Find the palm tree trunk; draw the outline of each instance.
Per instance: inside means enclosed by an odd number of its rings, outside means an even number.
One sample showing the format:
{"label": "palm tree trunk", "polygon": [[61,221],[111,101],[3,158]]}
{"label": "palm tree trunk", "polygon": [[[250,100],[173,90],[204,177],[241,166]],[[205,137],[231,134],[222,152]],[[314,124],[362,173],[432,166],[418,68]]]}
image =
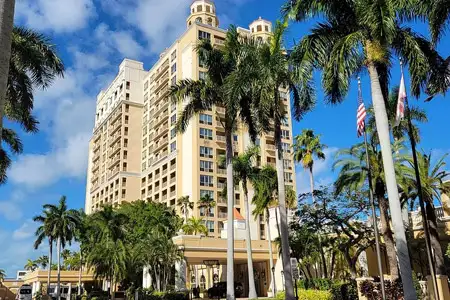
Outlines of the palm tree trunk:
{"label": "palm tree trunk", "polygon": [[[278,234],[278,237],[282,238],[281,237],[281,232],[280,228],[278,215],[279,213],[279,207],[276,207],[275,209],[276,225],[277,230]],[[281,254],[281,259],[283,262],[283,257]],[[280,246],[282,246],[281,244]]]}
{"label": "palm tree trunk", "polygon": [[393,234],[389,223],[388,206],[387,201],[384,196],[378,196],[378,202],[380,209],[381,233],[383,237],[386,249],[391,278],[394,280],[398,279],[399,276],[397,264],[397,259],[394,241]]}
{"label": "palm tree trunk", "polygon": [[251,236],[250,225],[250,209],[248,199],[248,195],[247,184],[244,180],[243,184],[244,196],[244,202],[246,214],[246,221],[245,219],[246,227],[246,236],[247,258],[248,270],[249,288],[249,292],[248,299],[256,299],[257,297],[256,289],[255,285],[253,265],[252,254]]}
{"label": "palm tree trunk", "polygon": [[114,279],[115,275],[113,270],[110,284],[110,294],[111,300],[114,300],[115,298],[115,281]]}
{"label": "palm tree trunk", "polygon": [[[282,247],[283,267],[284,276],[285,280],[286,300],[295,300],[292,272],[290,261],[289,231],[286,209],[286,203],[285,184],[284,177],[283,152],[281,138],[281,126],[279,120],[275,120],[275,127],[274,132],[276,148],[276,164],[278,187],[278,194],[280,210],[281,243]],[[275,92],[275,101],[279,101],[279,93],[277,89]]]}
{"label": "palm tree trunk", "polygon": [[334,279],[333,273],[334,273],[335,262],[336,258],[336,253],[333,249],[331,256],[330,271],[330,273],[329,274],[331,279]]}
{"label": "palm tree trunk", "polygon": [[[3,119],[4,111],[6,100],[6,94],[9,71],[11,52],[12,36],[13,24],[14,20],[15,0],[0,0],[0,68],[0,142],[2,139]],[[0,147],[1,150],[1,144]]]}
{"label": "palm tree trunk", "polygon": [[187,204],[184,204],[184,219],[186,225],[187,223],[188,217]]}
{"label": "palm tree trunk", "polygon": [[80,265],[79,269],[78,286],[78,294],[80,297],[81,293],[81,287],[82,271],[83,264],[82,261],[82,253],[80,249]]}
{"label": "palm tree trunk", "polygon": [[429,228],[431,245],[434,251],[435,262],[436,268],[436,275],[446,275],[446,270],[444,262],[444,258],[438,232],[438,227],[437,220],[434,207],[429,201],[426,201],[426,213],[428,217]]}
{"label": "palm tree trunk", "polygon": [[58,237],[57,240],[57,299],[60,300],[60,294],[61,296],[60,288],[61,262],[60,260],[61,256],[61,237]]}
{"label": "palm tree trunk", "polygon": [[266,209],[266,215],[267,213],[266,219],[267,229],[269,248],[269,263],[272,276],[272,287],[273,297],[275,297],[276,293],[275,271],[273,257],[272,242],[270,226],[269,211],[270,210]]}
{"label": "palm tree trunk", "polygon": [[389,125],[386,110],[385,103],[380,84],[380,79],[376,68],[374,62],[369,62],[368,68],[371,84],[372,99],[376,123],[377,132],[381,148],[385,178],[393,227],[396,239],[396,245],[401,277],[404,289],[405,300],[415,300],[417,297],[412,277],[412,272],[403,222],[394,166],[389,131]]}
{"label": "palm tree trunk", "polygon": [[312,165],[309,169],[310,177],[310,181],[311,197],[314,204],[316,203],[314,193],[314,181],[313,172]]}
{"label": "palm tree trunk", "polygon": [[50,237],[49,240],[49,264],[48,268],[47,283],[47,295],[49,295],[50,288],[51,274],[52,259],[53,241]]}
{"label": "palm tree trunk", "polygon": [[227,230],[227,300],[235,300],[234,281],[234,211],[234,187],[232,157],[233,159],[232,136],[232,132],[229,128],[226,132],[226,157],[227,179],[227,221],[228,225]]}

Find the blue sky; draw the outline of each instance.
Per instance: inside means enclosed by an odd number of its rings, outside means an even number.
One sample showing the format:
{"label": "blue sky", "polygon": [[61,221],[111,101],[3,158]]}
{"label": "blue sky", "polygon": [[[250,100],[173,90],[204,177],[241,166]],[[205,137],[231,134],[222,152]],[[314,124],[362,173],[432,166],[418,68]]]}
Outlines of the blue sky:
{"label": "blue sky", "polygon": [[[25,153],[17,157],[9,173],[9,183],[0,187],[0,267],[6,270],[9,277],[15,276],[15,271],[22,268],[27,258],[35,258],[47,252],[46,246],[37,251],[32,249],[33,235],[36,225],[30,220],[34,215],[39,214],[43,203],[56,203],[61,195],[66,195],[70,206],[77,209],[84,206],[88,142],[92,128],[96,95],[117,73],[118,64],[126,57],[143,61],[146,69],[150,68],[161,50],[170,45],[184,29],[190,0],[16,0],[16,23],[33,28],[49,36],[57,47],[67,69],[64,79],[58,79],[47,91],[36,91],[36,113],[40,121],[40,133],[33,135],[22,135]],[[316,164],[316,184],[328,184],[335,177],[331,171],[332,155],[337,149],[350,146],[357,141],[355,130],[356,88],[354,83],[346,101],[339,106],[325,105],[319,85],[318,106],[299,123],[294,123],[294,134],[298,134],[303,128],[311,128],[322,135],[323,142],[329,146],[326,152],[328,160]],[[233,23],[245,27],[260,16],[273,21],[278,18],[282,0],[215,0],[222,29]],[[448,115],[450,111],[450,101],[441,96],[429,103],[411,101],[427,110],[430,122],[421,127],[423,136],[421,148],[441,155],[450,151]],[[292,24],[285,40],[290,46],[311,28],[312,21],[304,24]],[[301,168],[297,167],[298,191],[307,189],[309,181]],[[364,99],[369,103],[370,88],[367,77],[363,76]],[[444,37],[439,48],[445,56],[449,55],[450,42]],[[399,68],[392,72],[392,83],[399,82]],[[426,35],[426,27],[419,24],[416,29]],[[317,75],[317,85],[321,81]]]}

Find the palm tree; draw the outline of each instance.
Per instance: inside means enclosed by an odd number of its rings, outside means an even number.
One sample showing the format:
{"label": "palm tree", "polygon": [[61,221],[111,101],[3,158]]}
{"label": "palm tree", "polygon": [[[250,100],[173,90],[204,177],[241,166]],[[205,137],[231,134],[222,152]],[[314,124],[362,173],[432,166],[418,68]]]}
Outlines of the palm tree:
{"label": "palm tree", "polygon": [[190,201],[189,200],[189,196],[182,196],[184,197],[180,197],[177,201],[177,205],[180,206],[181,210],[184,215],[184,222],[186,223],[188,219],[189,208],[190,209],[192,210],[194,207],[194,203]]}
{"label": "palm tree", "polygon": [[314,203],[314,180],[313,173],[314,157],[316,157],[320,160],[325,160],[325,155],[323,151],[327,146],[320,143],[320,136],[316,136],[312,129],[304,129],[300,135],[296,136],[294,146],[294,160],[302,164],[303,168],[309,170],[310,177],[310,181],[311,195]]}
{"label": "palm tree", "polygon": [[259,152],[259,147],[253,146],[248,148],[245,152],[233,158],[234,180],[237,183],[242,182],[244,197],[244,204],[246,216],[245,220],[246,224],[246,236],[247,258],[249,285],[249,290],[248,299],[256,299],[257,296],[254,277],[252,253],[250,222],[250,208],[248,198],[248,185],[249,181],[253,182],[259,170],[254,166],[254,162]]}
{"label": "palm tree", "polygon": [[[284,108],[286,104],[281,97],[280,92],[282,90],[289,93],[293,96],[294,116],[299,119],[309,110],[310,104],[306,102],[301,102],[292,69],[289,64],[289,58],[283,44],[283,39],[287,26],[287,22],[278,22],[275,27],[273,35],[268,43],[262,43],[259,48],[257,54],[258,63],[257,67],[258,71],[257,86],[259,91],[260,101],[258,108],[258,113],[261,125],[266,130],[271,126],[273,131],[276,150],[276,167],[278,179],[278,198],[280,209],[280,218],[283,264],[283,271],[285,276],[286,294],[286,299],[290,300],[294,300],[294,289],[290,262],[288,224],[286,212],[286,191],[284,175],[283,152],[283,139],[289,139],[289,137],[283,135],[283,128],[288,111]],[[271,120],[271,124],[267,122],[267,118]]]}
{"label": "palm tree", "polygon": [[[23,151],[23,145],[21,140],[17,133],[13,129],[3,128],[2,131],[2,142],[6,144],[14,155],[21,154]],[[6,171],[11,166],[12,161],[7,151],[0,146],[0,184],[4,184],[7,180],[7,176]]]}
{"label": "palm tree", "polygon": [[28,259],[26,264],[24,266],[25,270],[30,271],[35,271],[38,267],[38,265],[36,261],[29,259]]}
{"label": "palm tree", "polygon": [[6,277],[6,273],[4,269],[0,269],[0,284]]}
{"label": "palm tree", "polygon": [[55,237],[53,234],[52,222],[53,216],[48,208],[44,204],[43,211],[42,215],[37,216],[33,217],[33,222],[37,222],[42,224],[37,228],[35,233],[36,239],[34,243],[34,248],[37,249],[46,238],[48,240],[49,248],[48,265],[47,284],[47,294],[49,294],[49,290],[50,286],[52,265],[53,244]]}
{"label": "palm tree", "polygon": [[[381,233],[383,236],[387,254],[391,277],[395,279],[399,277],[393,234],[390,224],[388,210],[388,201],[385,196],[386,192],[386,184],[382,160],[382,154],[379,148],[375,137],[370,136],[369,141],[369,157],[371,166],[372,184],[374,188],[374,195],[378,203],[380,210]],[[342,149],[336,153],[336,159],[333,165],[333,169],[341,168],[335,183],[336,194],[338,194],[346,188],[353,190],[359,190],[364,187],[367,177],[366,152],[364,143],[360,143],[355,145],[349,149]],[[402,139],[393,144],[396,172],[400,178],[404,168],[402,163],[407,159],[400,152],[405,149]]]}
{"label": "palm tree", "polygon": [[87,222],[88,222],[87,216],[82,208],[81,210],[80,208],[79,213],[80,223],[75,232],[75,241],[79,242],[80,244],[80,249],[78,253],[79,264],[78,287],[78,292],[77,290],[79,297],[81,294],[82,285],[81,283],[82,279],[83,265],[83,261],[85,254],[88,242],[88,233],[87,235],[88,226]]}
{"label": "palm tree", "polygon": [[[272,248],[272,241],[270,227],[270,215],[269,208],[277,205],[276,195],[278,190],[277,177],[276,171],[273,167],[269,166],[264,166],[260,171],[253,182],[254,194],[252,201],[252,203],[255,207],[252,213],[257,220],[261,215],[265,215],[269,246],[269,259],[270,269],[274,270],[274,266]],[[272,271],[272,289],[273,295],[276,295],[276,287],[275,276],[274,271]]]}
{"label": "palm tree", "polygon": [[194,235],[203,234],[207,235],[208,231],[207,227],[205,225],[203,218],[198,218],[192,217],[187,220],[187,221],[182,227],[183,231],[187,234]]}
{"label": "palm tree", "polygon": [[323,70],[322,82],[327,101],[337,103],[342,102],[348,92],[351,78],[365,68],[369,73],[377,132],[381,147],[386,180],[386,185],[397,244],[397,250],[402,276],[406,299],[416,299],[402,218],[394,167],[385,102],[388,97],[389,75],[394,52],[409,66],[413,96],[419,96],[421,89],[426,83],[430,69],[436,69],[437,53],[426,39],[413,32],[411,28],[403,26],[401,17],[407,18],[413,16],[409,5],[412,1],[398,1],[388,0],[377,2],[367,0],[359,1],[347,1],[338,5],[334,1],[310,0],[305,1],[293,0],[286,4],[284,11],[294,20],[303,21],[313,16],[319,16],[325,20],[313,28],[311,34],[305,36],[292,53],[293,61],[302,79],[300,92],[301,98],[311,99],[314,95],[311,90],[312,74],[315,67]]}
{"label": "palm tree", "polygon": [[66,202],[66,197],[62,196],[59,201],[58,205],[46,204],[43,206],[45,210],[49,212],[48,224],[52,237],[56,239],[57,251],[57,264],[58,268],[57,273],[57,299],[60,299],[61,254],[61,250],[65,248],[66,243],[70,245],[74,237],[75,232],[80,223],[78,211],[72,209],[68,209]]}
{"label": "palm tree", "polygon": [[[191,119],[197,114],[210,110],[215,106],[225,133],[227,181],[228,224],[233,224],[234,191],[232,158],[233,154],[233,134],[240,119],[247,126],[251,137],[255,141],[257,132],[252,113],[252,97],[249,83],[255,75],[254,71],[248,67],[253,63],[254,57],[247,50],[247,40],[238,33],[236,27],[231,26],[227,33],[223,47],[214,48],[208,38],[201,40],[196,48],[207,69],[207,76],[205,80],[197,80],[185,79],[180,81],[172,87],[171,94],[176,102],[185,102],[184,110],[180,115],[177,128],[181,132],[185,132]],[[232,229],[227,236],[227,299],[234,299],[234,233]],[[220,118],[219,109],[224,109],[224,118]]]}
{"label": "palm tree", "polygon": [[6,98],[6,92],[8,83],[9,65],[11,57],[11,47],[14,18],[15,0],[9,0],[0,2],[0,43],[2,51],[0,53],[0,91],[2,91],[0,95],[0,141],[2,141],[3,121],[3,114],[5,106]]}
{"label": "palm tree", "polygon": [[41,266],[44,269],[46,269],[48,265],[49,260],[48,256],[44,255],[42,256],[41,256],[36,260],[37,264]]}
{"label": "palm tree", "polygon": [[115,211],[111,206],[103,206],[103,209],[95,213],[90,217],[88,222],[91,228],[89,234],[90,235],[88,239],[92,241],[87,250],[87,256],[86,260],[88,268],[92,268],[96,278],[104,278],[110,282],[110,291],[111,299],[114,299],[115,285],[124,277],[126,269],[127,253],[127,249],[124,243],[124,239],[125,233],[124,228],[124,224],[126,220],[126,216],[119,211]]}
{"label": "palm tree", "polygon": [[[431,245],[434,250],[436,269],[436,275],[446,275],[446,270],[444,262],[444,254],[440,242],[437,218],[434,206],[434,199],[440,199],[441,194],[450,194],[450,182],[446,181],[450,173],[445,170],[446,165],[445,160],[447,156],[446,154],[438,160],[433,167],[431,154],[427,155],[419,152],[417,154],[419,170],[421,178],[422,191],[425,204],[425,208],[429,224]],[[410,159],[408,168],[404,172],[408,184],[410,188],[410,192],[413,196],[410,198],[413,200],[417,198],[418,194],[414,165],[412,159]]]}
{"label": "palm tree", "polygon": [[205,213],[206,218],[205,223],[208,230],[207,231],[206,235],[208,235],[209,229],[209,217],[212,209],[216,206],[216,202],[214,200],[209,194],[205,194],[198,202],[197,204],[200,209],[204,209],[203,210]]}
{"label": "palm tree", "polygon": [[[64,68],[62,61],[58,58],[55,47],[47,37],[32,30],[21,27],[15,27],[11,30],[12,34],[9,38],[8,46],[1,48],[10,52],[0,72],[1,75],[5,72],[5,84],[3,90],[4,94],[0,95],[0,140],[7,142],[4,137],[6,133],[3,126],[3,117],[19,123],[26,132],[37,132],[37,126],[38,122],[32,114],[33,104],[33,89],[37,88],[44,89],[50,86],[56,76],[63,76]],[[1,165],[0,166],[0,183],[4,183],[6,179],[5,173],[11,162],[8,155],[0,146]],[[3,78],[0,77],[0,87],[3,87]],[[0,57],[0,62],[6,57]],[[15,1],[7,1],[10,3]],[[7,159],[6,163],[3,159]]]}

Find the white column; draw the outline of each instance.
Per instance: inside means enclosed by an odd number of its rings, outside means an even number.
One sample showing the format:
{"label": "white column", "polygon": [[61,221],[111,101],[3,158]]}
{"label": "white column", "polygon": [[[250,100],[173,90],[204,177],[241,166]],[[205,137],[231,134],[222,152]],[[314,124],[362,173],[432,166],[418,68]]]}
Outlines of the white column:
{"label": "white column", "polygon": [[184,259],[180,261],[175,263],[175,269],[177,273],[176,276],[175,285],[175,289],[178,290],[182,290],[186,289],[186,276],[187,264],[185,260]]}

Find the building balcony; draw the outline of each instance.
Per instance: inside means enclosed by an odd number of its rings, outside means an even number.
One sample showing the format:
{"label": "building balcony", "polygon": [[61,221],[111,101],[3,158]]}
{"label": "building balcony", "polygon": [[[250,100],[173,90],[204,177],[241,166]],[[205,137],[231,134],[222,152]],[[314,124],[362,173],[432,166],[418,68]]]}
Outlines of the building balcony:
{"label": "building balcony", "polygon": [[168,197],[167,198],[167,194],[164,194],[163,196],[162,194],[161,201],[166,201]]}
{"label": "building balcony", "polygon": [[176,177],[174,177],[170,179],[170,184],[175,184],[176,182]]}
{"label": "building balcony", "polygon": [[120,117],[122,116],[122,107],[119,107],[119,108],[115,110],[111,116],[111,118],[110,122],[113,123]]}
{"label": "building balcony", "polygon": [[98,131],[98,132],[94,134],[94,138],[93,139],[94,143],[98,142],[100,140],[101,136],[101,130]]}
{"label": "building balcony", "polygon": [[95,162],[100,158],[100,151],[96,151],[95,153],[94,151],[94,155],[92,161]]}
{"label": "building balcony", "polygon": [[226,175],[227,171],[226,173],[226,169],[220,168],[217,169],[217,174],[222,175]]}
{"label": "building balcony", "polygon": [[[157,152],[165,147],[167,147],[168,143],[168,138],[166,137],[164,138],[159,140],[159,141],[155,146],[154,152]],[[167,169],[166,172],[167,174]]]}
{"label": "building balcony", "polygon": [[228,214],[225,212],[219,212],[218,214],[218,218],[224,219],[227,218]]}
{"label": "building balcony", "polygon": [[217,184],[217,188],[222,190],[223,189],[226,187],[226,183],[218,182]]}
{"label": "building balcony", "polygon": [[111,138],[108,139],[108,143],[111,145],[112,145],[119,140],[121,136],[121,132],[117,131],[116,133],[109,137]]}
{"label": "building balcony", "polygon": [[164,109],[167,109],[169,104],[169,103],[170,102],[166,101],[164,102],[163,102],[159,105],[156,107],[156,111],[155,114],[158,115],[164,111]]}
{"label": "building balcony", "polygon": [[110,157],[110,158],[116,154],[121,148],[121,147],[120,143],[116,143],[112,148],[111,146],[108,157]]}
{"label": "building balcony", "polygon": [[276,150],[276,149],[275,145],[270,144],[266,144],[265,147],[266,150],[271,152],[275,152]]}
{"label": "building balcony", "polygon": [[153,128],[157,129],[159,125],[163,124],[165,122],[167,123],[165,124],[164,125],[168,126],[167,121],[168,123],[168,112],[164,114],[162,114],[156,119],[155,120],[153,127]]}
{"label": "building balcony", "polygon": [[100,164],[101,163],[97,162],[92,166],[92,169],[91,169],[93,173],[99,169]]}
{"label": "building balcony", "polygon": [[[419,230],[423,230],[423,226],[422,217],[420,210],[416,211],[410,212],[410,226],[414,231]],[[438,223],[438,227],[445,227],[446,223],[450,222],[450,216],[446,215],[444,211],[443,207],[437,206],[439,207],[435,207],[435,212],[437,219]]]}
{"label": "building balcony", "polygon": [[170,191],[170,198],[172,198],[176,196],[176,191],[172,191],[171,193]]}
{"label": "building balcony", "polygon": [[172,164],[171,166],[170,164],[170,171],[172,171],[176,170],[176,164]]}
{"label": "building balcony", "polygon": [[225,108],[221,107],[216,107],[216,112],[220,115],[225,115]]}
{"label": "building balcony", "polygon": [[153,80],[151,81],[156,81],[164,74],[167,69],[168,71],[169,66],[169,62],[167,59],[167,61],[163,63],[157,71]]}
{"label": "building balcony", "polygon": [[224,46],[225,44],[225,40],[216,38],[214,38],[214,43],[219,46]]}
{"label": "building balcony", "polygon": [[222,135],[216,135],[216,141],[222,143],[226,143],[226,137]]}
{"label": "building balcony", "polygon": [[163,187],[161,188],[166,188],[168,183],[166,182],[168,181],[163,181],[161,185]]}
{"label": "building balcony", "polygon": [[117,165],[120,161],[120,154],[118,153],[119,154],[113,157],[114,158],[109,159],[108,164],[108,169],[111,169]]}
{"label": "building balcony", "polygon": [[160,81],[158,82],[156,87],[155,88],[154,93],[156,94],[164,87],[168,87],[169,78],[169,74],[167,70],[161,77]]}
{"label": "building balcony", "polygon": [[[166,124],[164,124],[164,125],[158,128],[158,132],[155,132],[155,135],[154,140],[155,140],[162,136],[162,135],[167,133],[169,128],[170,127]],[[156,150],[152,151],[155,152],[156,152]]]}
{"label": "building balcony", "polygon": [[[168,86],[161,89],[161,90],[157,96],[156,99],[155,104],[159,103],[161,100],[166,99],[168,95],[170,90]],[[167,103],[169,102],[168,100]]]}
{"label": "building balcony", "polygon": [[100,142],[96,142],[98,143],[94,143],[93,147],[93,151],[95,152],[99,150],[100,148],[100,144],[101,146]]}
{"label": "building balcony", "polygon": [[112,124],[108,133],[110,136],[114,136],[113,135],[117,130],[121,128],[121,124],[122,125],[120,121],[117,121],[113,124]]}

